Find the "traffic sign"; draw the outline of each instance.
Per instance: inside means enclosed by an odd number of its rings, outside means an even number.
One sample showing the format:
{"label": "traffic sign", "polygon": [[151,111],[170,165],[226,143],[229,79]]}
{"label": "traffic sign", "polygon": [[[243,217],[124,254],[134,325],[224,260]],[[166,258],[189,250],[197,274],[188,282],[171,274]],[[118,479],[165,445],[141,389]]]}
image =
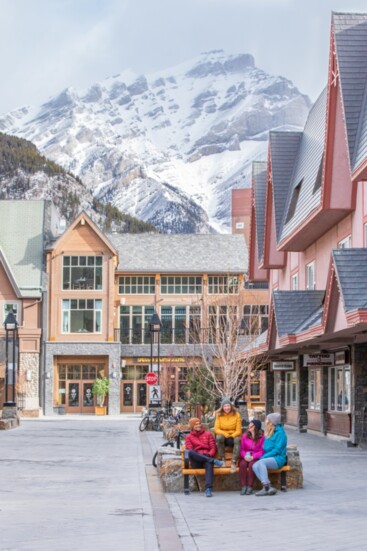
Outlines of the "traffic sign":
{"label": "traffic sign", "polygon": [[158,381],[158,377],[156,373],[150,372],[144,377],[147,383],[147,384],[152,385],[156,385]]}

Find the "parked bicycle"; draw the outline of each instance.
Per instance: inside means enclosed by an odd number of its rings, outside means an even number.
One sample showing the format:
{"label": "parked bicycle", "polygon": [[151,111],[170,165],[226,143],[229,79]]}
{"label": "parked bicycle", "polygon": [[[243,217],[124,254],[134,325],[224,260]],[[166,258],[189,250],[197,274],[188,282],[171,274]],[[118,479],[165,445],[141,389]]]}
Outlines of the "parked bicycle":
{"label": "parked bicycle", "polygon": [[[176,432],[170,439],[163,443],[161,447],[169,447],[167,446],[175,447],[175,445],[177,449],[180,449],[182,444],[184,441],[188,433],[187,431],[182,431],[182,430],[178,428]],[[152,464],[156,469],[157,465],[157,459],[159,451],[158,449],[153,456],[152,460]]]}
{"label": "parked bicycle", "polygon": [[164,409],[148,409],[147,413],[143,417],[141,423],[140,421],[139,430],[142,432],[146,430],[150,426],[152,430],[159,431],[164,420],[166,415]]}
{"label": "parked bicycle", "polygon": [[168,417],[168,422],[173,425],[176,425],[188,423],[189,419],[189,416],[186,410],[186,409],[184,405],[174,416],[173,414]]}

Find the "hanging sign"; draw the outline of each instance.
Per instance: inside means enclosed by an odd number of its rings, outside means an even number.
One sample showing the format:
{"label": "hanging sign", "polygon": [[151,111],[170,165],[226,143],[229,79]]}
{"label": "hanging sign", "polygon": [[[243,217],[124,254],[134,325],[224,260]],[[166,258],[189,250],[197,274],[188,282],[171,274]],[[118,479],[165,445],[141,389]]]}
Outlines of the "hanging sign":
{"label": "hanging sign", "polygon": [[272,370],[275,371],[289,371],[294,370],[295,366],[295,362],[293,361],[273,361],[271,365],[272,365]]}
{"label": "hanging sign", "polygon": [[315,354],[305,354],[303,357],[303,366],[306,367],[327,367],[335,365],[334,362],[334,354],[326,353],[319,353]]}

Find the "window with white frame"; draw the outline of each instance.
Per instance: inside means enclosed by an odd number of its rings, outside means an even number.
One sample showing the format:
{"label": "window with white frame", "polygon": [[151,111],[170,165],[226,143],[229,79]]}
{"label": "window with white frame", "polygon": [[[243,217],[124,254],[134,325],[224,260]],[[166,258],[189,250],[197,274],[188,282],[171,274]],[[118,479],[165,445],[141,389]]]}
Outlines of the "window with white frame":
{"label": "window with white frame", "polygon": [[63,256],[63,273],[62,290],[102,290],[102,272],[103,256],[82,256]]}
{"label": "window with white frame", "polygon": [[161,276],[161,280],[160,285],[162,294],[202,294],[202,276]]}
{"label": "window with white frame", "polygon": [[154,312],[154,306],[141,306],[135,305],[133,306],[120,306],[120,341],[124,344],[146,344],[150,343],[150,339],[149,322]]}
{"label": "window with white frame", "polygon": [[19,325],[21,323],[20,316],[21,310],[21,306],[20,302],[3,302],[3,324],[8,314],[12,311]]}
{"label": "window with white frame", "polygon": [[315,261],[312,261],[312,262],[306,265],[306,289],[309,290],[313,290],[316,288],[315,273]]}
{"label": "window with white frame", "polygon": [[155,276],[120,276],[118,280],[118,290],[119,294],[155,294]]}
{"label": "window with white frame", "polygon": [[243,312],[243,318],[245,323],[246,329],[246,333],[249,335],[258,335],[262,333],[268,329],[268,305],[245,305]]}
{"label": "window with white frame", "polygon": [[350,366],[329,367],[329,411],[350,412],[351,385],[351,375]]}
{"label": "window with white frame", "polygon": [[291,407],[297,407],[297,377],[295,372],[286,372],[285,379],[286,402],[286,406]]}
{"label": "window with white frame", "polygon": [[367,245],[367,223],[365,223],[364,226],[364,246],[366,249]]}
{"label": "window with white frame", "polygon": [[275,371],[274,376],[274,403],[277,407],[281,405],[281,373]]}
{"label": "window with white frame", "polygon": [[291,277],[291,290],[298,290],[298,273],[297,273],[293,275]]}
{"label": "window with white frame", "polygon": [[62,302],[62,331],[64,334],[69,333],[101,333],[102,329],[101,325],[102,315],[102,300],[86,299],[64,299]]}
{"label": "window with white frame", "polygon": [[320,411],[321,403],[321,369],[309,369],[309,399],[308,403],[309,409],[316,410]]}
{"label": "window with white frame", "polygon": [[350,235],[339,241],[337,247],[340,249],[346,248],[350,248],[351,246],[351,237]]}
{"label": "window with white frame", "polygon": [[238,276],[208,276],[208,294],[237,294],[239,290],[238,280]]}

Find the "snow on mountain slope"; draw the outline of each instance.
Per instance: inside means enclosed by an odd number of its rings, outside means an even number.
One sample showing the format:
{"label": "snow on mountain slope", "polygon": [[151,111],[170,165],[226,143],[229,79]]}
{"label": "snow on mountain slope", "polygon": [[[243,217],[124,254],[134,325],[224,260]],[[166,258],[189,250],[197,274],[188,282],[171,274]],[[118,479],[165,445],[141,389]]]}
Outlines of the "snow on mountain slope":
{"label": "snow on mountain slope", "polygon": [[227,55],[222,51],[206,52],[194,60],[150,76],[136,75],[130,71],[113,76],[81,92],[69,88],[40,106],[28,107],[9,113],[0,118],[0,130],[31,140],[43,154],[82,178],[91,192],[102,201],[110,201],[121,210],[154,224],[163,231],[182,232],[227,231],[230,211],[230,188],[249,186],[251,161],[265,158],[267,132],[274,128],[291,129],[303,127],[311,103],[288,79],[268,75],[256,66],[250,54]]}

